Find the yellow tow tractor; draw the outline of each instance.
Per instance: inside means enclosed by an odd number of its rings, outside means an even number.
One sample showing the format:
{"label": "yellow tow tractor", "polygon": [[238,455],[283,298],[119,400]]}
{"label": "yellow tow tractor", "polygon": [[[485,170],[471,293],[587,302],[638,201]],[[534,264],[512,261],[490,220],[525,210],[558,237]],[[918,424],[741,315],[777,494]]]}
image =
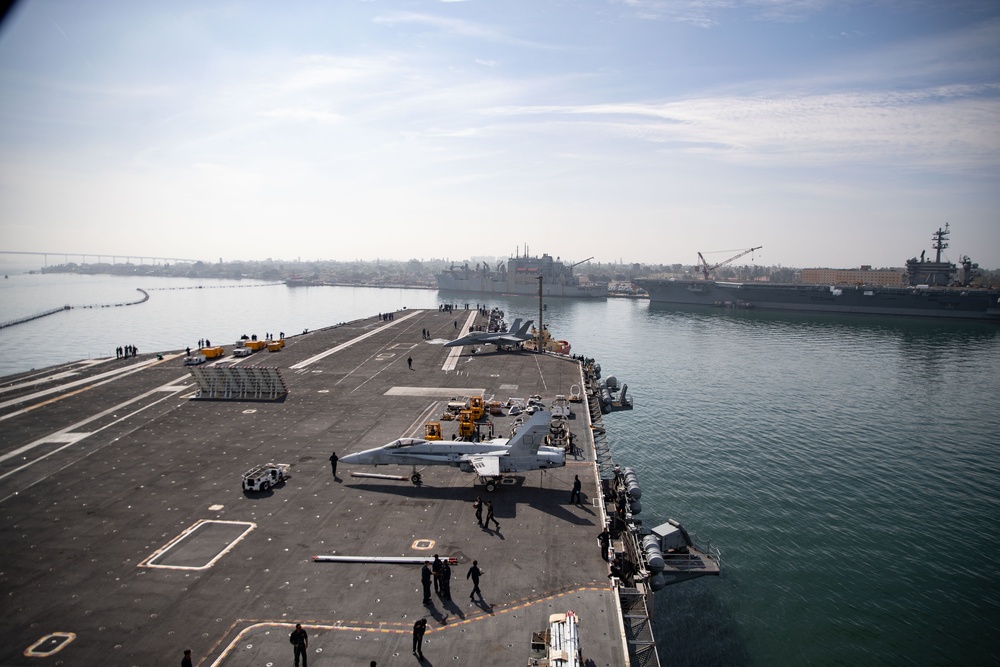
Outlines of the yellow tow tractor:
{"label": "yellow tow tractor", "polygon": [[479,395],[480,396],[473,396],[469,398],[469,408],[471,411],[473,421],[477,421],[483,418],[485,411],[485,405],[483,396]]}
{"label": "yellow tow tractor", "polygon": [[427,422],[425,425],[425,432],[424,439],[429,441],[432,440],[443,440],[441,426],[439,422]]}
{"label": "yellow tow tractor", "polygon": [[473,417],[473,413],[471,409],[459,411],[459,438],[470,438],[476,433],[476,425]]}

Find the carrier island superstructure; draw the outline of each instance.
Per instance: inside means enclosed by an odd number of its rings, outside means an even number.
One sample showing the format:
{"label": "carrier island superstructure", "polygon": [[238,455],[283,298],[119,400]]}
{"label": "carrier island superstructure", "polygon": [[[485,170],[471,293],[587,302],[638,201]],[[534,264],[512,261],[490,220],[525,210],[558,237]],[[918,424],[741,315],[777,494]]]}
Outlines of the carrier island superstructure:
{"label": "carrier island superstructure", "polygon": [[[308,631],[310,664],[410,664],[412,625],[423,617],[429,622],[422,649],[430,664],[525,665],[655,665],[647,600],[653,589],[681,576],[717,573],[717,562],[673,521],[647,531],[638,517],[637,475],[613,460],[583,361],[562,355],[515,352],[478,353],[442,344],[476,323],[477,309],[402,311],[305,333],[239,358],[228,345],[221,357],[187,368],[181,351],[139,355],[125,359],[92,359],[8,377],[0,383],[0,528],[6,538],[0,561],[5,613],[0,621],[0,665],[155,665],[180,661],[183,649],[192,649],[194,665],[292,664],[289,634],[297,623]],[[505,476],[492,492],[474,474],[449,466],[425,467],[414,485],[411,468],[382,466],[356,478],[342,464],[333,475],[331,453],[343,456],[405,437],[424,436],[427,422],[436,422],[445,441],[457,434],[461,422],[442,419],[451,405],[478,395],[489,407],[507,397],[531,397],[551,405],[575,386],[586,388],[552,440],[568,444],[564,467]],[[421,566],[436,554],[452,563],[451,595],[422,603]],[[470,425],[474,433],[510,434],[517,418],[488,410]],[[255,466],[288,470],[272,483],[244,490],[243,478]],[[479,527],[472,506],[477,496],[491,501],[498,526]],[[482,570],[481,597],[471,600],[466,573],[474,559]],[[581,502],[569,502],[575,476],[581,479]]]}

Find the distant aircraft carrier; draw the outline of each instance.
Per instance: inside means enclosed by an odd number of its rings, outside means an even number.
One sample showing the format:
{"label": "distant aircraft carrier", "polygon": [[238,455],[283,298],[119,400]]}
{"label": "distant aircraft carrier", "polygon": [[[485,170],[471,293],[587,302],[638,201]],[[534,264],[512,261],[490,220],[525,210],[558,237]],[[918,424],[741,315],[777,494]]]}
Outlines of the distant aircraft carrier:
{"label": "distant aircraft carrier", "polygon": [[638,279],[635,284],[647,292],[651,303],[658,303],[800,311],[985,320],[1000,322],[1000,290],[968,287],[978,268],[967,255],[962,257],[962,284],[956,284],[957,265],[942,259],[942,251],[948,247],[949,225],[934,232],[932,248],[936,251],[935,259],[929,260],[924,253],[906,261],[906,287],[891,287],[864,284],[834,285],[723,282],[709,279],[709,269],[714,269],[757,248],[753,248],[713,267],[703,266],[704,280]]}
{"label": "distant aircraft carrier", "polygon": [[[429,664],[508,665],[542,661],[556,649],[546,642],[568,641],[578,664],[625,666],[651,644],[633,633],[619,605],[620,580],[644,600],[644,563],[624,568],[619,539],[609,544],[617,572],[601,557],[598,535],[615,508],[602,493],[586,402],[567,424],[578,448],[567,455],[565,467],[507,476],[495,493],[487,493],[475,474],[446,466],[425,468],[419,486],[409,482],[410,468],[378,467],[403,479],[354,477],[342,466],[334,479],[328,458],[423,434],[424,422],[438,419],[453,399],[475,395],[501,399],[539,394],[548,400],[584,383],[579,361],[550,355],[491,353],[473,355],[441,345],[475,322],[472,312],[401,311],[389,320],[372,318],[288,338],[285,345],[236,359],[229,348],[221,363],[187,369],[180,354],[145,355],[124,360],[90,360],[4,378],[0,386],[0,527],[5,541],[0,560],[5,612],[0,620],[0,665],[178,665],[184,649],[192,649],[195,665],[292,664],[289,634],[298,622],[308,631],[311,664],[408,664],[412,658],[411,631],[416,619],[429,619],[423,650]],[[431,605],[422,604],[420,564],[436,555],[454,560],[450,601],[434,595]],[[290,464],[288,480],[276,475],[265,491],[242,491],[243,472],[266,463]],[[492,499],[499,528],[478,526],[472,506],[477,496]],[[481,597],[471,601],[466,573],[474,559],[484,571]],[[514,418],[487,414],[497,433],[509,432]],[[568,503],[575,475],[582,480],[582,503]],[[342,556],[346,562],[324,562],[316,556]]]}

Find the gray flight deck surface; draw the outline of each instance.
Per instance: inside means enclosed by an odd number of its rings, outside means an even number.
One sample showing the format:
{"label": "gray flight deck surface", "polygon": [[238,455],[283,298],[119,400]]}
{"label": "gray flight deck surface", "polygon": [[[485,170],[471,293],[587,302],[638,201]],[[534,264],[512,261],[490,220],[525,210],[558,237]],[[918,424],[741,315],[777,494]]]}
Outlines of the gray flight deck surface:
{"label": "gray flight deck surface", "polygon": [[[438,419],[449,399],[481,392],[498,400],[540,394],[545,403],[583,383],[575,360],[544,355],[443,348],[476,316],[476,311],[398,311],[390,321],[373,318],[290,337],[281,352],[260,351],[239,364],[279,367],[290,394],[281,402],[191,400],[196,387],[179,354],[84,362],[4,378],[0,385],[0,583],[4,613],[0,619],[1,665],[179,665],[183,649],[192,648],[195,665],[292,665],[293,651],[287,637],[297,621],[308,630],[310,665],[417,665],[411,650],[411,627],[419,617],[429,618],[423,649],[427,665],[527,665],[532,633],[546,630],[550,613],[576,612],[585,665],[627,665],[617,602],[596,539],[603,525],[586,404],[575,406],[570,425],[582,452],[561,469],[521,473],[489,495],[473,475],[444,465],[424,468],[422,487],[406,481],[351,477],[352,470],[409,476],[410,467],[355,468],[341,464],[334,481],[328,458],[382,445],[402,436],[422,436],[424,422]],[[451,598],[423,606],[419,565],[313,562],[313,555],[432,558],[434,553],[459,560],[452,568]],[[243,493],[242,472],[268,461],[291,464],[291,479],[266,493]],[[479,528],[471,504],[477,495],[492,499],[500,530]],[[473,559],[480,561],[484,602],[468,600],[472,585],[465,577]],[[583,480],[583,504],[568,504],[575,473]],[[493,417],[497,436],[508,435],[511,417]],[[456,422],[444,422],[445,439],[457,430]]]}

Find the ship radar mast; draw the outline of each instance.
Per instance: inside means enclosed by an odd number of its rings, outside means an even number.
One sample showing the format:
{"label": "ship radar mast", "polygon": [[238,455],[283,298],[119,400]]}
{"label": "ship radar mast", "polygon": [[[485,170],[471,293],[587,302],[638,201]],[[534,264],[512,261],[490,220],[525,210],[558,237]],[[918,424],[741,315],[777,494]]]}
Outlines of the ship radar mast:
{"label": "ship radar mast", "polygon": [[936,262],[941,263],[941,252],[950,246],[947,242],[949,231],[949,223],[946,222],[944,229],[939,228],[936,232],[933,233],[933,243],[932,247],[936,252]]}

